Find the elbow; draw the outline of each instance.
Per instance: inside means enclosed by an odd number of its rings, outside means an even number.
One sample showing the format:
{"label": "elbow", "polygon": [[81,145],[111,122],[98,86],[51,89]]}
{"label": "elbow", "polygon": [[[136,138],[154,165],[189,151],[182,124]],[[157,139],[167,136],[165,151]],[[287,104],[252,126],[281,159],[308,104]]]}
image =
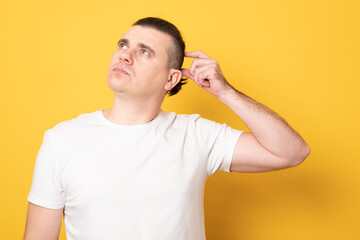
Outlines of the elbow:
{"label": "elbow", "polygon": [[309,155],[311,151],[309,146],[305,143],[301,147],[299,151],[298,150],[294,157],[292,163],[292,167],[294,167],[300,165]]}

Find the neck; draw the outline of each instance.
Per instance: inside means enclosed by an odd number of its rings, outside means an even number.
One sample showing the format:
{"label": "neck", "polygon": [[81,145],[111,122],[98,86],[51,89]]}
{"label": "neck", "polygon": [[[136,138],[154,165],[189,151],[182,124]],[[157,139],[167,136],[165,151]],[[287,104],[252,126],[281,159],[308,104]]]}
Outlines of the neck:
{"label": "neck", "polygon": [[160,112],[163,99],[154,98],[154,99],[145,98],[141,99],[142,98],[136,98],[136,100],[132,99],[128,97],[120,96],[115,94],[114,102],[111,109],[103,110],[103,115],[110,121],[117,124],[122,125],[134,125],[145,124],[151,121],[158,116],[159,112]]}

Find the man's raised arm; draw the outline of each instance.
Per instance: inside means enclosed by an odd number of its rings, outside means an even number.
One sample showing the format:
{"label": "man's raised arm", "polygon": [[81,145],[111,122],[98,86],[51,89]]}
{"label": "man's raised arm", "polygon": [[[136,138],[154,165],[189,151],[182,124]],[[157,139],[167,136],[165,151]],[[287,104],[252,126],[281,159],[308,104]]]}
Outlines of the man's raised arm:
{"label": "man's raised arm", "polygon": [[300,135],[295,131],[277,114],[265,106],[242,93],[234,88],[226,81],[216,60],[210,58],[204,53],[200,51],[194,52],[185,52],[185,57],[190,57],[195,58],[192,63],[190,69],[182,69],[183,75],[193,80],[199,86],[215,96],[233,110],[244,122],[251,131],[242,133],[239,138],[234,152],[230,170],[240,172],[259,172],[276,170],[295,166],[301,163],[310,153],[310,149]]}

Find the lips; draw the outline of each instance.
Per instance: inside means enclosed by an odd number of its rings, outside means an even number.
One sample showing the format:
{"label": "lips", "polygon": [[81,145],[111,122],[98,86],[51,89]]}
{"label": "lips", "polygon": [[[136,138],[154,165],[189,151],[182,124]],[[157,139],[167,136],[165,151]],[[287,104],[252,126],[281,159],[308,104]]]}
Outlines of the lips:
{"label": "lips", "polygon": [[113,70],[114,72],[128,75],[130,74],[123,68],[120,67],[117,67],[113,68]]}

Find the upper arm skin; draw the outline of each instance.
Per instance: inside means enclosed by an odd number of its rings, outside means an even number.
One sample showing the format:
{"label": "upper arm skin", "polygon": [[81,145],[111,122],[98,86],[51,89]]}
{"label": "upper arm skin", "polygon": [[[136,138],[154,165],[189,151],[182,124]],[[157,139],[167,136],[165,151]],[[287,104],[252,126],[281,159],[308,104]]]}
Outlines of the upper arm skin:
{"label": "upper arm skin", "polygon": [[261,172],[277,170],[296,166],[297,164],[291,164],[290,162],[280,158],[274,155],[261,145],[254,136],[251,132],[243,132],[239,137],[235,148],[231,164],[230,171],[233,172]]}
{"label": "upper arm skin", "polygon": [[51,209],[39,206],[29,202],[28,206],[24,239],[25,240],[30,240],[34,239],[39,240],[47,240],[58,239],[60,231],[62,220],[63,208],[59,209]]}

